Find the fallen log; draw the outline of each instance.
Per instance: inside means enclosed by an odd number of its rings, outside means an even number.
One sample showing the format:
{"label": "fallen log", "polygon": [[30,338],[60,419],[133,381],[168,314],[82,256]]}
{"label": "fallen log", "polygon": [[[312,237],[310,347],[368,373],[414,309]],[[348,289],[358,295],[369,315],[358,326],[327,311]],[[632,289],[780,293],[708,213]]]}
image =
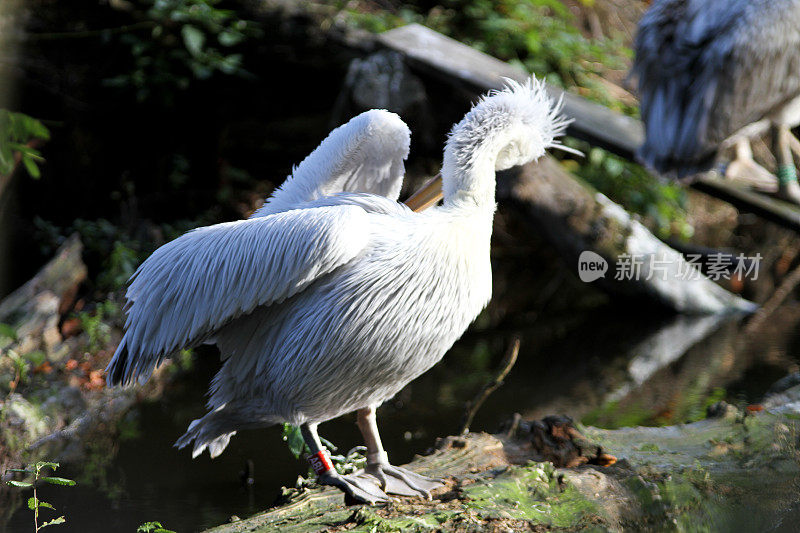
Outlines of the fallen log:
{"label": "fallen log", "polygon": [[[577,274],[581,253],[591,251],[602,257],[608,269],[603,276],[593,281],[610,294],[655,301],[678,312],[692,314],[707,314],[734,311],[751,312],[757,309],[755,305],[729,292],[702,275],[676,251],[665,244],[619,206],[567,172],[553,158],[545,157],[536,163],[506,172],[498,176],[497,196],[500,201],[509,203],[525,216],[534,231],[542,233],[559,251]],[[614,271],[613,266],[623,257],[638,258],[637,270],[628,272]]]}
{"label": "fallen log", "polygon": [[[557,528],[572,532],[590,527],[606,530],[673,528],[721,530],[755,530],[797,518],[796,484],[800,479],[800,452],[797,440],[799,403],[800,386],[783,393],[791,402],[757,414],[744,414],[731,406],[714,410],[725,415],[692,424],[657,428],[638,427],[613,430],[573,427],[568,418],[556,417],[518,424],[512,434],[489,435],[482,433],[440,439],[430,454],[416,459],[407,467],[423,474],[443,478],[446,486],[436,491],[432,501],[400,497],[385,507],[345,506],[340,491],[317,487],[284,490],[284,502],[272,510],[210,529],[207,533],[261,532],[485,530],[489,531]],[[564,468],[550,462],[538,462],[545,458],[578,468]]]}

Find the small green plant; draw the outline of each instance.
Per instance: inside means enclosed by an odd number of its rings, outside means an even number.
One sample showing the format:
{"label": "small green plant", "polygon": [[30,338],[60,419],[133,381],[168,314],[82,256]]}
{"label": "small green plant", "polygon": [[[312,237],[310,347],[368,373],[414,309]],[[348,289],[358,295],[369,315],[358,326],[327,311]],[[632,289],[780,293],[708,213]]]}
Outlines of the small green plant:
{"label": "small green plant", "polygon": [[347,454],[339,454],[331,456],[331,460],[338,473],[342,475],[350,474],[362,468],[366,465],[366,455],[367,449],[363,446],[357,446],[349,451]]}
{"label": "small green plant", "polygon": [[19,386],[27,381],[28,377],[29,368],[25,358],[20,355],[14,350],[8,350],[6,353],[13,365],[14,377],[9,386],[10,391],[12,392],[18,388]]}
{"label": "small green plant", "polygon": [[105,219],[89,220],[77,218],[70,226],[61,227],[39,217],[34,217],[35,238],[39,244],[40,253],[45,256],[52,256],[64,240],[74,233],[78,233],[84,246],[84,258],[90,266],[98,265],[101,269],[95,280],[97,290],[104,292],[113,292],[122,288],[138,266],[154,249],[154,243],[142,243],[131,238],[128,230]]}
{"label": "small green plant", "polygon": [[175,531],[166,529],[160,522],[156,521],[152,521],[141,524],[137,529],[137,533],[176,533]]}
{"label": "small green plant", "polygon": [[31,369],[37,367],[46,361],[46,354],[40,350],[36,350],[21,354],[11,348],[5,352],[13,366],[14,376],[8,386],[8,391],[13,392],[30,380],[31,373]]}
{"label": "small green plant", "polygon": [[8,324],[0,322],[0,351],[4,350],[9,346],[16,342],[18,339],[16,331],[14,327]]}
{"label": "small green plant", "polygon": [[282,438],[287,444],[289,450],[295,458],[299,458],[304,453],[308,453],[309,450],[303,438],[299,427],[284,422]]}
{"label": "small green plant", "polygon": [[28,508],[33,511],[35,530],[37,532],[46,527],[65,523],[66,519],[63,515],[51,520],[39,524],[39,519],[40,509],[45,508],[55,511],[53,505],[39,499],[37,491],[37,486],[41,481],[49,484],[65,486],[73,486],[77,483],[70,479],[59,477],[43,475],[43,470],[47,468],[54,471],[60,466],[59,463],[41,461],[34,464],[32,469],[9,469],[5,472],[12,472],[21,473],[29,476],[33,476],[33,482],[11,480],[6,482],[8,485],[24,489],[33,488],[33,496],[27,500]]}
{"label": "small green plant", "polygon": [[39,166],[44,160],[40,152],[30,145],[34,139],[47,140],[50,135],[48,129],[38,120],[24,114],[0,109],[0,175],[7,175],[11,173],[16,165],[15,155],[17,156],[29,175],[34,179],[38,179],[42,175]]}
{"label": "small green plant", "polygon": [[353,24],[372,31],[382,31],[411,22],[418,22],[498,58],[521,66],[554,85],[575,90],[584,96],[629,114],[636,114],[636,109],[627,106],[610,95],[602,76],[608,69],[623,69],[632,52],[624,45],[621,38],[587,39],[576,26],[574,17],[567,5],[560,0],[442,0],[425,13],[417,13],[406,8],[395,12],[379,10],[367,13],[360,12],[346,4],[344,10]]}
{"label": "small green plant", "polygon": [[145,0],[142,4],[148,7],[143,15],[153,24],[150,35],[144,38],[136,33],[126,33],[120,39],[130,47],[134,62],[132,71],[106,81],[109,86],[134,87],[138,101],[148,100],[155,91],[168,100],[175,89],[187,89],[193,79],[206,79],[216,72],[227,74],[244,74],[241,54],[229,51],[247,38],[259,34],[251,22],[238,19],[233,11],[217,7],[221,0]]}
{"label": "small green plant", "polygon": [[119,315],[119,306],[111,300],[107,300],[98,304],[93,312],[82,312],[78,315],[84,330],[88,333],[89,339],[88,348],[90,352],[95,352],[107,345],[110,341],[111,326],[109,322],[114,320]]}
{"label": "small green plant", "polygon": [[586,154],[585,159],[578,161],[570,160],[564,161],[565,168],[579,176],[609,198],[622,205],[626,210],[641,215],[656,234],[663,238],[671,237],[688,238],[692,236],[694,230],[688,219],[687,208],[687,195],[685,189],[676,183],[661,181],[641,166],[604,150],[573,139],[567,139],[567,145],[580,150]]}
{"label": "small green plant", "polygon": [[139,252],[132,246],[125,242],[118,240],[114,242],[112,251],[104,263],[104,267],[102,272],[97,279],[97,283],[99,288],[115,291],[125,286],[127,282],[133,274],[141,261]]}
{"label": "small green plant", "polygon": [[[339,474],[345,475],[353,472],[363,467],[366,461],[365,456],[366,447],[360,446],[351,450],[346,454],[331,454],[331,461]],[[287,444],[291,453],[298,459],[304,454],[311,453],[303,438],[300,428],[284,422],[283,429],[283,439]],[[320,438],[324,446],[330,451],[337,451],[338,448],[331,442],[324,438]]]}

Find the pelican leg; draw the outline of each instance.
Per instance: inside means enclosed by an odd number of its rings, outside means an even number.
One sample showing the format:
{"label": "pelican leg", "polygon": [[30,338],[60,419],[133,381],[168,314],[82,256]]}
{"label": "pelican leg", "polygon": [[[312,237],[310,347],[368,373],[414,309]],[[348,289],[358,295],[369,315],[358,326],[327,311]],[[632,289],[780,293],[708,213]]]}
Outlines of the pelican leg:
{"label": "pelican leg", "polygon": [[788,141],[790,148],[794,155],[800,158],[800,142],[794,134],[790,131],[788,135]]}
{"label": "pelican leg", "polygon": [[372,505],[378,503],[384,503],[389,501],[389,496],[379,488],[370,476],[354,474],[348,475],[340,475],[331,464],[328,452],[321,444],[317,431],[317,424],[307,424],[301,426],[302,435],[311,452],[309,460],[317,476],[318,483],[336,487],[343,491],[346,495],[358,502]]}
{"label": "pelican leg", "polygon": [[375,477],[380,483],[382,489],[387,493],[408,496],[421,496],[427,499],[431,499],[430,491],[443,485],[441,481],[423,476],[409,470],[394,466],[389,463],[387,454],[382,445],[377,426],[374,406],[359,410],[357,414],[357,424],[364,438],[367,449],[367,463],[365,471]]}
{"label": "pelican leg", "polygon": [[797,173],[794,163],[791,146],[791,139],[792,135],[788,126],[781,124],[773,126],[773,150],[778,162],[778,195],[782,198],[800,205],[800,184],[798,184]]}
{"label": "pelican leg", "polygon": [[736,139],[735,150],[736,155],[735,159],[728,164],[724,173],[726,178],[745,183],[765,192],[776,192],[775,176],[754,160],[750,140],[743,136]]}

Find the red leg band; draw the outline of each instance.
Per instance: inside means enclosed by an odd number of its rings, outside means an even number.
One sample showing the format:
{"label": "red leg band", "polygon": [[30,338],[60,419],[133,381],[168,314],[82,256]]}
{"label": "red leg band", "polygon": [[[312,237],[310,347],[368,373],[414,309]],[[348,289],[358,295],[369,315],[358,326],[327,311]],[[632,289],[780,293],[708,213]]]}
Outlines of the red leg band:
{"label": "red leg band", "polygon": [[312,468],[317,475],[320,475],[331,470],[334,468],[327,450],[322,450],[309,456],[308,460]]}

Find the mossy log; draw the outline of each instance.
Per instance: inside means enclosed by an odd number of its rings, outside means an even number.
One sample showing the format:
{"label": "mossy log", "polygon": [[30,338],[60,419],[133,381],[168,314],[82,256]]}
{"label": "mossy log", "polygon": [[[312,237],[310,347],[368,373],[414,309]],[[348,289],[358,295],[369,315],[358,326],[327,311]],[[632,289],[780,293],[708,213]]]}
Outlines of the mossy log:
{"label": "mossy log", "polygon": [[[756,413],[743,413],[730,406],[716,411],[724,415],[692,424],[657,428],[638,427],[613,430],[582,428],[583,434],[561,424],[516,422],[505,435],[472,434],[441,439],[430,454],[413,460],[408,467],[423,474],[444,478],[446,485],[435,492],[431,501],[400,497],[384,507],[345,506],[341,492],[331,488],[286,489],[283,503],[268,511],[208,530],[214,533],[253,532],[380,531],[433,531],[582,530],[617,531],[626,529],[687,530],[762,530],[786,520],[796,520],[800,511],[797,501],[800,467],[798,412],[784,407]],[[552,462],[539,462],[544,456],[571,461],[584,464],[575,468],[556,467]],[[552,453],[554,445],[570,453]],[[542,427],[549,437],[542,440]],[[793,394],[800,396],[800,385]]]}

